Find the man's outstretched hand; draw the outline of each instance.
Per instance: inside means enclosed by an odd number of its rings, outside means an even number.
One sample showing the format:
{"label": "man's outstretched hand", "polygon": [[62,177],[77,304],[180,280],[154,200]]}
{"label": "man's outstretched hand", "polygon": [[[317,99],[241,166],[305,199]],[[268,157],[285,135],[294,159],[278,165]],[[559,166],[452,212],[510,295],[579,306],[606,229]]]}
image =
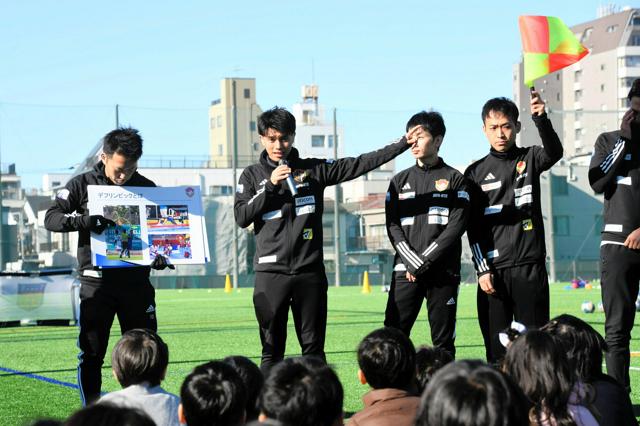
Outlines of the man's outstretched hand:
{"label": "man's outstretched hand", "polygon": [[152,269],[159,270],[163,270],[167,268],[174,270],[175,266],[169,262],[165,256],[158,254],[153,261],[150,266]]}

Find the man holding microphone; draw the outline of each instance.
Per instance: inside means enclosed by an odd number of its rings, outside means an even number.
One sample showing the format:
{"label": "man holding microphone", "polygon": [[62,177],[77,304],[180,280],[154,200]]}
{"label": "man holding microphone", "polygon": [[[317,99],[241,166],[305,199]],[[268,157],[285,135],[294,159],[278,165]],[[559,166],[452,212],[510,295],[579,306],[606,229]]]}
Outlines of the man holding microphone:
{"label": "man holding microphone", "polygon": [[294,116],[284,108],[274,107],[258,117],[258,130],[264,150],[258,163],[246,168],[239,179],[234,208],[236,222],[243,228],[253,224],[256,237],[254,307],[260,330],[262,353],[261,367],[265,373],[283,358],[286,344],[288,312],[291,306],[297,337],[304,355],[313,355],[325,359],[324,348],[327,312],[327,282],[323,261],[322,213],[324,188],[356,178],[384,164],[403,152],[416,140],[416,131],[411,131],[395,142],[381,149],[352,158],[330,160],[299,157],[298,151],[292,147],[295,138],[296,124]]}

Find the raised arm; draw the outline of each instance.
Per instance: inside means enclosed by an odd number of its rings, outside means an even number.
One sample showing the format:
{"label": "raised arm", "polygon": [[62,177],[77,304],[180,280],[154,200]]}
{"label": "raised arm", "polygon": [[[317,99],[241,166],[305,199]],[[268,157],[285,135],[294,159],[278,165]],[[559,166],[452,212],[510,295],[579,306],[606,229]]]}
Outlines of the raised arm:
{"label": "raised arm", "polygon": [[340,159],[333,161],[328,160],[320,165],[319,174],[320,181],[324,186],[328,186],[354,179],[386,163],[405,151],[413,144],[417,141],[417,135],[420,127],[416,126],[403,137],[386,146],[381,149],[360,155],[361,156]]}

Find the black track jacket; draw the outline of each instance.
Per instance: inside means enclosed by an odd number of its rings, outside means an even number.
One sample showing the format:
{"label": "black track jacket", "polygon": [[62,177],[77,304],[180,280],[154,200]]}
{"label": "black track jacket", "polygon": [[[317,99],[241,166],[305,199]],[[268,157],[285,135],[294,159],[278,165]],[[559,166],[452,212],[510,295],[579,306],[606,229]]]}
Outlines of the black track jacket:
{"label": "black track jacket", "polygon": [[549,169],[562,158],[563,150],[560,140],[547,116],[544,113],[541,117],[534,114],[533,118],[544,147],[536,146],[522,148],[515,146],[507,152],[497,152],[492,149],[488,155],[472,164],[465,170],[465,176],[470,180],[470,192],[472,203],[472,211],[467,232],[476,270],[479,276],[491,271],[491,267],[498,269],[546,261],[546,253],[540,195],[540,174]]}
{"label": "black track jacket", "polygon": [[234,208],[235,220],[242,229],[253,223],[256,240],[256,252],[254,260],[254,270],[261,272],[276,272],[286,274],[294,274],[323,267],[323,234],[322,221],[324,188],[333,185],[353,179],[378,167],[394,158],[409,148],[405,137],[381,149],[352,158],[329,160],[311,158],[301,159],[296,148],[292,149],[287,159],[292,170],[292,174],[297,185],[298,194],[294,199],[285,184],[274,186],[270,180],[271,174],[276,166],[268,159],[266,151],[262,152],[259,163],[246,167],[239,179]]}
{"label": "black track jacket", "polygon": [[[71,232],[78,231],[78,246],[77,250],[78,268],[80,272],[93,268],[91,261],[90,230],[82,227],[80,217],[89,213],[87,206],[88,197],[87,192],[87,185],[113,185],[104,173],[104,165],[99,161],[92,170],[72,178],[62,190],[58,191],[53,206],[48,209],[45,218],[45,226],[47,230],[55,232]],[[145,266],[125,268],[104,268],[102,280],[124,277],[132,281],[139,277],[143,279],[148,279],[150,268]],[[152,181],[135,172],[131,178],[126,182],[125,186],[153,187],[157,186]]]}
{"label": "black track jacket", "polygon": [[623,244],[629,234],[640,226],[640,126],[632,123],[632,141],[621,136],[619,131],[608,132],[600,135],[596,141],[589,171],[589,179],[591,186],[596,193],[604,193],[604,213],[602,235],[602,243]]}
{"label": "black track jacket", "polygon": [[391,181],[387,195],[385,208],[387,232],[390,240],[396,251],[394,262],[394,271],[408,271],[415,276],[425,273],[438,275],[445,273],[450,276],[460,277],[461,237],[466,228],[469,210],[470,199],[465,180],[462,174],[439,158],[437,164],[431,167],[416,165],[397,174]]}

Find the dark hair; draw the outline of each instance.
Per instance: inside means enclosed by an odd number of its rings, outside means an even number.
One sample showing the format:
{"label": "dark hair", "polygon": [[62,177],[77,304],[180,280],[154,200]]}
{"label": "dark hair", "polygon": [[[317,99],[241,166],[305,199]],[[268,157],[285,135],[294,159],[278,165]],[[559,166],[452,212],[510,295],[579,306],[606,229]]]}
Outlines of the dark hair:
{"label": "dark hair", "polygon": [[640,97],[640,79],[635,79],[633,82],[627,97],[629,101],[630,101],[632,97]]}
{"label": "dark hair", "polygon": [[220,361],[211,361],[195,368],[185,379],[181,387],[180,394],[183,413],[188,425],[192,426],[209,425],[242,425],[245,416],[246,392],[240,376],[230,365]]}
{"label": "dark hair", "polygon": [[541,329],[554,336],[561,345],[567,355],[569,365],[573,367],[577,380],[587,383],[590,383],[598,379],[602,374],[603,351],[607,351],[607,346],[602,336],[590,325],[577,317],[568,314],[564,314],[554,318]]}
{"label": "dark hair", "polygon": [[411,117],[407,123],[406,128],[407,131],[416,126],[421,126],[430,133],[433,138],[440,136],[445,137],[446,129],[442,115],[435,111],[425,112],[427,111],[421,111]]}
{"label": "dark hair", "polygon": [[433,425],[444,426],[457,426],[470,425],[479,426],[488,425],[516,426],[528,424],[528,407],[526,399],[519,388],[514,384],[510,378],[481,361],[477,360],[464,360],[448,364],[435,373],[423,393],[415,424],[419,426]]}
{"label": "dark hair", "polygon": [[324,363],[315,361],[308,357],[298,357],[285,359],[273,367],[265,381],[260,398],[260,406],[262,413],[271,419],[293,426],[330,426],[343,415],[343,388],[337,376],[331,368]]}
{"label": "dark hair", "polygon": [[407,389],[412,385],[415,374],[415,349],[412,342],[404,333],[397,329],[389,327],[385,327],[373,331],[362,340],[357,349],[358,364],[370,386],[375,389],[388,388]]}
{"label": "dark hair", "polygon": [[285,135],[294,135],[296,131],[296,124],[295,117],[290,112],[283,108],[276,106],[264,112],[258,117],[258,133],[262,136],[266,136],[268,129],[271,128]]}
{"label": "dark hair", "polygon": [[436,347],[421,346],[416,351],[415,359],[416,367],[416,380],[419,392],[422,392],[436,371],[437,371],[445,365],[455,360],[451,354],[451,353],[442,348]]}
{"label": "dark hair", "polygon": [[519,112],[517,107],[515,103],[511,100],[505,97],[499,97],[488,100],[484,105],[482,109],[482,118],[483,124],[492,111],[501,113],[507,117],[515,123],[518,121],[519,116]]}
{"label": "dark hair", "polygon": [[158,334],[148,329],[133,329],[124,333],[120,340],[116,344],[112,353],[112,368],[119,383],[124,387],[148,381],[151,386],[158,386],[164,377],[169,361],[169,351],[167,346]]}
{"label": "dark hair", "polygon": [[118,406],[108,403],[100,403],[85,407],[71,415],[63,424],[65,426],[155,426],[155,422],[145,413],[141,410],[136,408]]}
{"label": "dark hair", "polygon": [[138,130],[130,127],[120,127],[106,134],[103,139],[103,152],[109,157],[116,153],[121,155],[131,160],[137,161],[142,155],[143,141]]}
{"label": "dark hair", "polygon": [[562,346],[549,333],[539,330],[531,330],[518,337],[508,348],[503,362],[504,370],[519,386],[532,403],[531,420],[541,424],[551,418],[555,419],[558,426],[569,425],[575,425],[568,411],[567,406],[574,382],[574,376]]}
{"label": "dark hair", "polygon": [[245,409],[247,422],[257,419],[259,414],[259,409],[258,400],[264,381],[262,373],[259,367],[252,361],[248,358],[243,356],[230,356],[221,360],[233,368],[239,375],[245,387],[247,398],[247,403]]}

